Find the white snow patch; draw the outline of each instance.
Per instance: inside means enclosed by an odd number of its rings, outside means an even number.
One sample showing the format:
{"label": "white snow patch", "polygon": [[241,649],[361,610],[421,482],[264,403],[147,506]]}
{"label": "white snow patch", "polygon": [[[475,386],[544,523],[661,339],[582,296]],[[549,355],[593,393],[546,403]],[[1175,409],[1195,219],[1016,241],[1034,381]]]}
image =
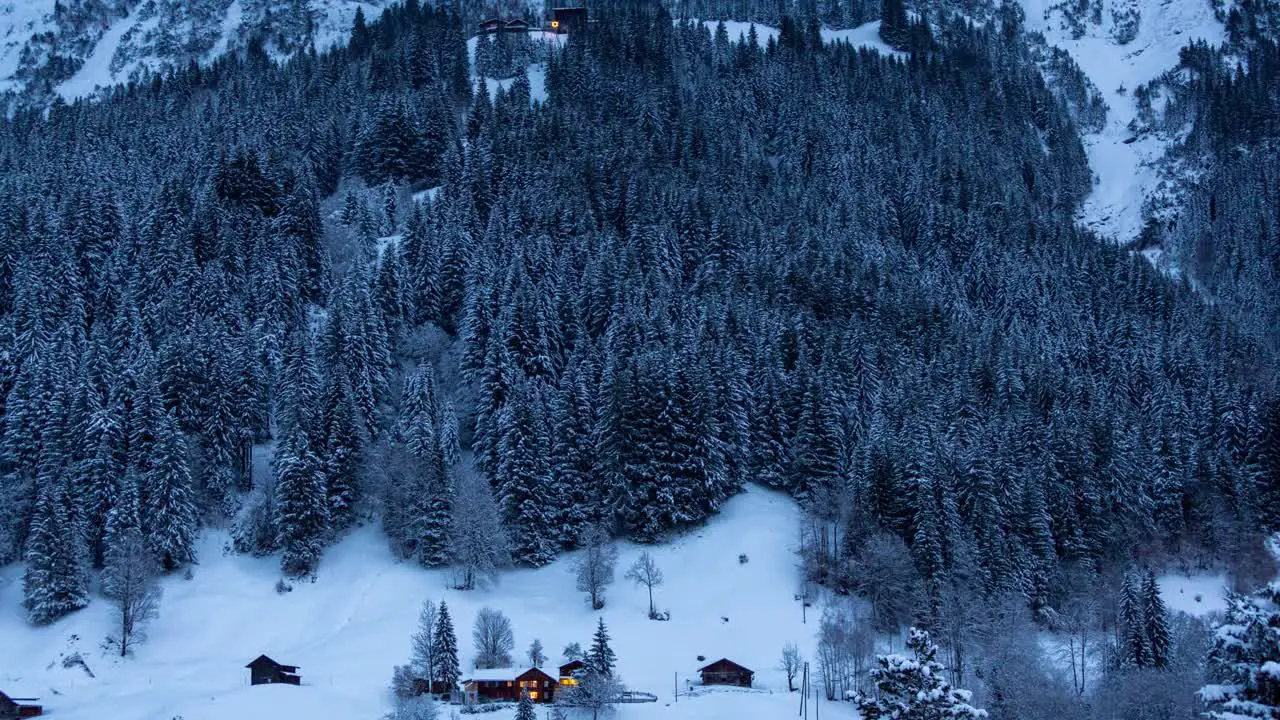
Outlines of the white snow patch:
{"label": "white snow patch", "polygon": [[0,0],[0,91],[12,89],[19,84],[11,78],[19,66],[21,51],[26,42],[34,34],[42,32],[52,26],[52,16],[55,0]]}
{"label": "white snow patch", "polygon": [[434,201],[437,194],[441,190],[442,186],[434,186],[436,187],[429,188],[413,193],[412,198],[414,202],[422,202],[426,200]]}
{"label": "white snow patch", "polygon": [[[780,29],[764,25],[738,21],[723,21],[730,41],[734,43],[747,40],[750,30],[753,26],[757,36],[758,45],[762,48],[766,47],[770,39],[776,42],[780,33]],[[708,20],[702,22],[714,36],[721,21]]]}
{"label": "white snow patch", "polygon": [[824,42],[847,42],[855,47],[875,50],[885,55],[905,59],[909,58],[909,54],[898,50],[884,42],[880,35],[881,20],[869,22],[852,29],[835,30],[824,28],[819,31]]}
{"label": "white snow patch", "polygon": [[[136,25],[138,6],[126,17],[115,20],[94,47],[92,52],[77,72],[70,78],[56,88],[56,92],[67,102],[95,94],[99,89],[113,86],[117,81],[110,69],[110,64],[125,34]],[[233,6],[238,7],[240,0],[235,0]]]}
{"label": "white snow patch", "polygon": [[[212,531],[203,536],[193,580],[166,577],[160,617],[146,628],[149,637],[129,660],[120,660],[98,646],[113,627],[110,604],[98,597],[88,608],[48,627],[31,627],[21,613],[21,565],[0,568],[0,677],[8,684],[26,686],[44,699],[47,712],[63,720],[166,720],[180,714],[188,720],[311,720],[315,718],[377,718],[391,707],[388,685],[393,665],[406,662],[421,600],[447,600],[459,638],[464,672],[472,667],[470,634],[478,609],[489,605],[512,618],[518,662],[533,639],[540,638],[554,666],[566,642],[588,644],[599,616],[608,624],[621,676],[630,689],[658,694],[659,702],[618,706],[617,720],[696,720],[731,717],[741,720],[770,720],[795,714],[798,701],[776,666],[782,645],[794,641],[812,661],[817,623],[802,624],[799,603],[793,600],[798,581],[795,554],[799,509],[788,497],[754,487],[729,501],[708,526],[661,546],[621,545],[616,584],[609,587],[607,608],[593,613],[574,585],[571,556],[540,569],[506,571],[496,588],[466,592],[453,590],[451,572],[427,570],[394,560],[379,529],[361,527],[326,552],[315,582],[295,581],[293,591],[278,595],[279,559],[224,555],[227,533]],[[672,698],[700,664],[696,656],[727,657],[756,671],[757,692],[697,692]],[[671,610],[670,622],[649,621],[647,593],[621,577],[643,549],[652,553],[666,575],[665,585],[654,590],[658,608]],[[303,685],[247,687],[246,663],[263,652],[282,662],[299,666]],[[821,714],[834,720],[855,718],[851,705],[823,702]],[[61,665],[70,651],[80,651],[96,677]],[[489,717],[510,719],[510,708]]]}
{"label": "white snow patch", "polygon": [[1112,8],[1127,0],[1103,0],[1102,25],[1087,24],[1084,36],[1074,39],[1054,7],[1058,0],[1022,0],[1028,30],[1042,32],[1049,43],[1066,50],[1102,93],[1110,108],[1106,125],[1100,133],[1085,136],[1084,142],[1095,179],[1094,189],[1085,202],[1078,219],[1086,226],[1118,242],[1127,242],[1136,237],[1142,228],[1144,203],[1160,180],[1156,164],[1174,139],[1149,135],[1135,139],[1129,125],[1138,115],[1131,91],[1177,65],[1181,48],[1197,38],[1217,45],[1225,38],[1223,26],[1214,18],[1211,4],[1203,0],[1147,0],[1139,6],[1141,17],[1137,37],[1126,45],[1117,45],[1112,37]]}
{"label": "white snow patch", "polygon": [[1225,593],[1228,579],[1222,574],[1205,574],[1188,576],[1177,574],[1169,574],[1157,578],[1162,597],[1168,610],[1175,613],[1180,612],[1199,617],[1226,610]]}

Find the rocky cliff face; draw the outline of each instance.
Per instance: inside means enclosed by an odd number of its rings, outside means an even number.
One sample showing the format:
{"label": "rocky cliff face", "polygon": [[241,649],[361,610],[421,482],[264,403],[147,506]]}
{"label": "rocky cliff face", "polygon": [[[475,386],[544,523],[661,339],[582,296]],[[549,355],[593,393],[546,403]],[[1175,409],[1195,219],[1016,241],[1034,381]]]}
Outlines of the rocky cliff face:
{"label": "rocky cliff face", "polygon": [[92,95],[97,88],[134,79],[146,73],[194,61],[207,61],[258,36],[270,53],[284,56],[315,45],[320,50],[346,37],[358,7],[372,20],[391,0],[0,0],[0,88],[6,108],[41,105],[60,97],[66,100]]}

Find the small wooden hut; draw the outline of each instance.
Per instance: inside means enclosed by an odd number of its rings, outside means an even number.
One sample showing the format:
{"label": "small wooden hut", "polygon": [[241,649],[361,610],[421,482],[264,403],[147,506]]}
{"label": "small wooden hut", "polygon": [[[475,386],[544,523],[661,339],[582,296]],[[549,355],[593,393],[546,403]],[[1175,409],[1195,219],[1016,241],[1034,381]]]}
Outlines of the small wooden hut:
{"label": "small wooden hut", "polygon": [[0,720],[15,720],[26,718],[38,717],[43,715],[43,707],[37,703],[38,698],[12,697],[0,690]]}
{"label": "small wooden hut", "polygon": [[251,670],[251,685],[276,684],[283,684],[300,685],[300,677],[297,673],[299,667],[279,663],[265,655],[261,655],[245,666]]}
{"label": "small wooden hut", "polygon": [[746,687],[752,686],[754,672],[749,669],[730,660],[722,658],[699,669],[702,685],[728,685]]}

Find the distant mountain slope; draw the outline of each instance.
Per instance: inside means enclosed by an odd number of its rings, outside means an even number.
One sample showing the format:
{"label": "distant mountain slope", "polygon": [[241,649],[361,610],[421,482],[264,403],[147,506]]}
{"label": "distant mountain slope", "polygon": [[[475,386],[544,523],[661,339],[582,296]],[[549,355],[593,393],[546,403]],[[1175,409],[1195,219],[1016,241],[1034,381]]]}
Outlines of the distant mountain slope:
{"label": "distant mountain slope", "polygon": [[1083,3],[1055,2],[1051,0],[1022,0],[1028,32],[1041,32],[1049,44],[1066,50],[1099,90],[1109,107],[1105,125],[1097,133],[1085,133],[1084,139],[1095,180],[1094,189],[1081,210],[1081,221],[1093,230],[1120,243],[1133,240],[1141,230],[1144,220],[1143,210],[1169,171],[1162,161],[1168,147],[1179,139],[1174,133],[1147,131],[1137,122],[1139,111],[1133,91],[1177,67],[1181,49],[1198,38],[1217,45],[1226,37],[1209,0],[1089,0]]}
{"label": "distant mountain slope", "polygon": [[258,36],[273,54],[286,55],[311,46],[323,49],[346,38],[358,8],[372,21],[394,0],[65,0],[0,0],[0,90],[6,94],[6,104],[42,104],[57,95],[68,101],[93,94],[97,88],[128,81],[145,70],[156,70],[196,61],[207,61]]}

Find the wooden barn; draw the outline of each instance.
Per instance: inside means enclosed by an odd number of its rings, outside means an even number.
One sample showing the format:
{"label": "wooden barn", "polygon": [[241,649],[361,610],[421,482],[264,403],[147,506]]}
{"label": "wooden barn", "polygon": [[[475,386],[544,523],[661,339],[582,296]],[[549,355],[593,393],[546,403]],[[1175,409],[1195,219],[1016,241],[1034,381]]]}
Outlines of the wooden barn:
{"label": "wooden barn", "polygon": [[11,697],[0,690],[0,720],[17,720],[21,718],[39,717],[43,715],[43,707],[36,702],[38,698]]}
{"label": "wooden barn", "polygon": [[554,699],[554,694],[558,684],[557,680],[537,667],[524,670],[516,668],[505,668],[476,670],[462,682],[465,701],[469,704],[484,702],[516,702],[526,693],[533,703],[551,703]]}
{"label": "wooden barn", "polygon": [[505,23],[503,27],[503,32],[508,33],[527,33],[530,29],[530,23],[522,19],[514,19]]}
{"label": "wooden barn", "polygon": [[723,658],[699,669],[702,685],[728,685],[746,687],[752,686],[754,672],[747,668],[725,658]]}
{"label": "wooden barn", "polygon": [[559,676],[559,685],[566,687],[572,687],[577,685],[579,681],[579,676],[584,670],[586,666],[582,660],[573,660],[560,666],[558,670]]}
{"label": "wooden barn", "polygon": [[558,34],[572,34],[586,32],[588,25],[588,16],[586,7],[562,7],[553,9],[551,27],[552,31]]}
{"label": "wooden barn", "polygon": [[490,18],[479,23],[477,34],[484,35],[494,34],[500,31],[504,25],[503,21],[497,18]]}
{"label": "wooden barn", "polygon": [[264,655],[261,655],[245,666],[251,670],[251,685],[276,684],[283,684],[300,685],[300,677],[297,673],[298,667],[279,663]]}

